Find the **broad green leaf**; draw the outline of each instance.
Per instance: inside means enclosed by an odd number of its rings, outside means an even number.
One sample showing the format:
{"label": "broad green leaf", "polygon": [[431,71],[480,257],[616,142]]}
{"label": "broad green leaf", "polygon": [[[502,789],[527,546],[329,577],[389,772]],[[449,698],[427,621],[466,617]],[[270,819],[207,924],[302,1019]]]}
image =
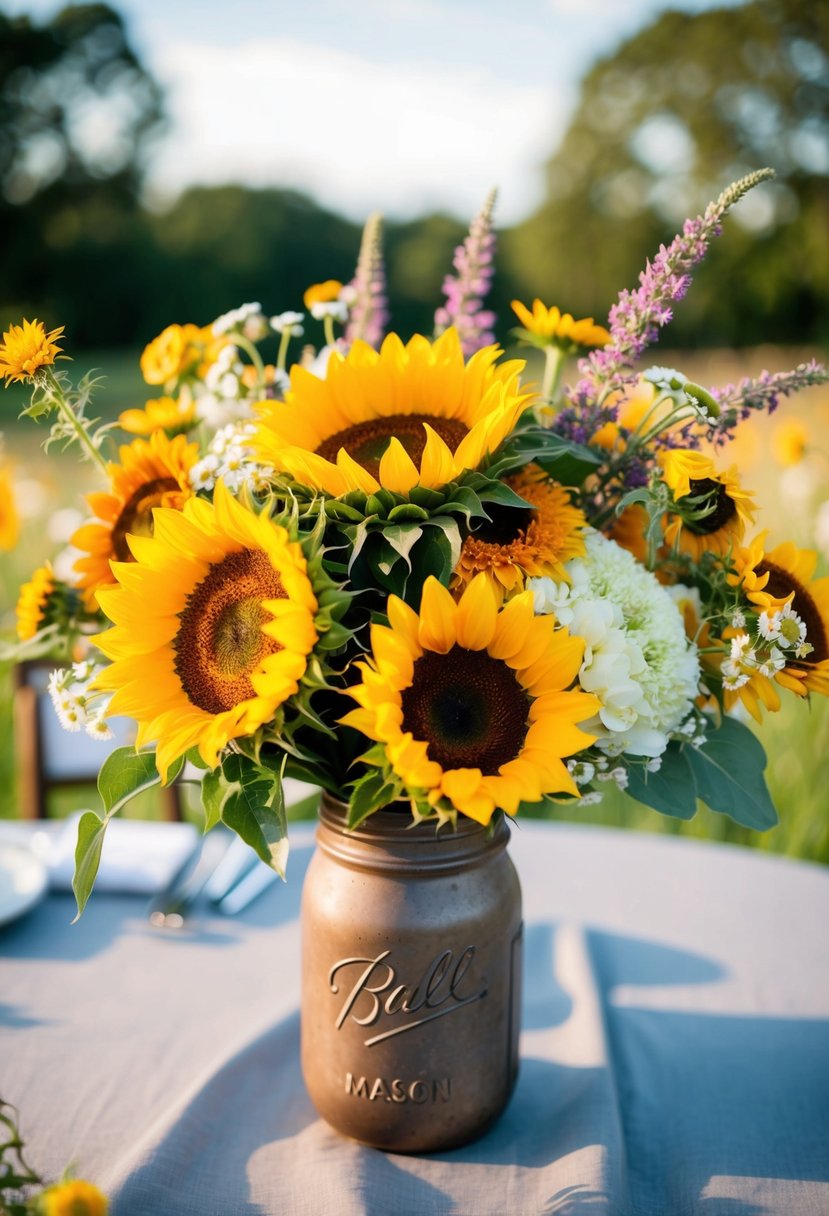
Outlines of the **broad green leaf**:
{"label": "broad green leaf", "polygon": [[[116,813],[136,794],[161,782],[157,768],[155,752],[151,750],[138,752],[133,747],[121,747],[114,750],[102,764],[98,777],[98,790],[108,817]],[[183,758],[179,758],[169,769],[168,781],[174,780],[183,766]]]}
{"label": "broad green leaf", "polygon": [[741,825],[757,830],[769,829],[779,821],[765,781],[766,756],[762,745],[748,728],[734,718],[724,717],[719,729],[711,730],[705,743],[699,749],[686,746],[684,750],[693,773],[698,796],[714,811],[725,813]]}
{"label": "broad green leaf", "polygon": [[396,785],[387,781],[382,771],[372,769],[355,783],[349,802],[347,821],[347,828],[354,831],[368,816],[388,805],[398,796],[399,790]]}
{"label": "broad green leaf", "polygon": [[629,783],[626,791],[632,798],[664,814],[683,819],[691,819],[697,811],[697,797],[693,773],[683,746],[675,742],[671,742],[662,757],[662,763],[658,772],[648,772],[639,767],[631,767],[628,771]]}
{"label": "broad green leaf", "polygon": [[72,885],[77,905],[77,913],[72,923],[76,923],[83,912],[92,890],[99,867],[104,837],[110,816],[102,819],[92,811],[85,811],[79,820],[75,859],[75,870]]}
{"label": "broad green leaf", "polygon": [[222,821],[255,850],[259,857],[284,877],[288,854],[287,821],[282,783],[279,773],[258,765],[248,757],[234,753],[224,759],[221,768],[208,776],[216,780],[209,783],[207,796],[214,803],[210,813],[214,815],[216,804]]}

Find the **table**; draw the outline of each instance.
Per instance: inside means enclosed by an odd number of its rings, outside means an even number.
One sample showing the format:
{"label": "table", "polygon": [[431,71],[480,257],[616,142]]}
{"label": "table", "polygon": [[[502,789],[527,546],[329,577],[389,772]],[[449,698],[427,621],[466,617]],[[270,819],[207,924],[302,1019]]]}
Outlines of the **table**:
{"label": "table", "polygon": [[304,1092],[298,1060],[299,909],[302,875],[314,845],[310,826],[294,830],[288,884],[277,884],[236,919],[205,914],[178,935],[148,928],[139,898],[96,895],[75,927],[71,897],[52,895],[29,915],[0,931],[0,1094],[20,1108],[32,1162],[55,1177],[69,1160],[113,1196],[115,1216],[345,1216],[398,1214],[684,1216],[826,1216],[829,1204],[829,870],[731,847],[593,828],[525,822],[515,828],[510,847],[524,890],[526,941],[521,1075],[506,1114],[485,1138],[460,1150],[421,1157],[386,1155],[341,1138],[318,1119]]}

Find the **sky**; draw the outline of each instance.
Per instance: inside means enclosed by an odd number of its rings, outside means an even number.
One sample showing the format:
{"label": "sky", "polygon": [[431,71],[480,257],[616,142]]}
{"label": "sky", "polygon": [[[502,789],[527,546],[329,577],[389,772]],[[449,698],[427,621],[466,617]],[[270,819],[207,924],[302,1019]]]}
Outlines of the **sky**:
{"label": "sky", "polygon": [[[134,48],[165,89],[170,125],[152,160],[147,187],[148,202],[162,207],[190,184],[236,181],[255,186],[273,185],[304,190],[323,204],[360,222],[374,209],[400,220],[438,209],[469,219],[493,185],[499,188],[498,221],[511,224],[531,213],[543,197],[543,166],[565,129],[585,70],[669,6],[660,0],[454,0],[233,0],[120,0]],[[51,15],[53,2],[5,3],[6,11]],[[737,0],[676,0],[672,7],[690,11],[734,4]]]}

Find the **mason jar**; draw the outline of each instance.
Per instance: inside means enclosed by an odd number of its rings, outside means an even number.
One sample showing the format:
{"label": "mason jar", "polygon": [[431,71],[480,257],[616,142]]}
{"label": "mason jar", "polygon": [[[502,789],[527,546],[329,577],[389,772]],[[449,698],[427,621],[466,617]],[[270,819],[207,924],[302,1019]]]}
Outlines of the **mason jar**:
{"label": "mason jar", "polygon": [[520,1010],[522,922],[519,880],[506,850],[510,832],[503,816],[489,829],[459,814],[456,830],[429,822],[412,825],[408,810],[390,808],[371,815],[355,832],[346,831],[346,806],[325,795],[321,807],[316,850],[304,883],[302,909],[303,977],[301,1030],[303,1072],[308,1092],[319,1113],[339,1132],[374,1147],[403,1153],[449,1149],[479,1136],[492,1124],[509,1100],[517,1075]]}

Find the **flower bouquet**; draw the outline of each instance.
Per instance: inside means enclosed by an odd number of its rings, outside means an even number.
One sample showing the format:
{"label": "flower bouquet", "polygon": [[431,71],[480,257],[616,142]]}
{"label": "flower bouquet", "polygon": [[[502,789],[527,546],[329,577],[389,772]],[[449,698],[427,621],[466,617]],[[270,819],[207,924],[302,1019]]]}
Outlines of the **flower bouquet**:
{"label": "flower bouquet", "polygon": [[[691,382],[674,368],[634,366],[670,317],[729,208],[770,172],[762,170],[732,185],[649,263],[636,290],[622,292],[605,328],[535,301],[531,309],[515,301],[517,343],[532,348],[541,384],[527,377],[524,360],[501,358],[485,303],[494,253],[491,195],[458,251],[432,337],[384,335],[387,319],[379,216],[369,219],[352,283],[317,284],[305,293],[305,310],[266,317],[258,304],[245,304],[206,326],[170,324],[142,353],[143,378],[161,395],[118,418],[131,439],[105,457],[115,424],[99,428],[86,416],[96,381],[87,375],[76,388],[58,367],[63,333],[33,321],[10,327],[0,348],[0,374],[34,385],[28,416],[54,419],[48,442],[75,442],[94,467],[100,486],[86,496],[92,518],[74,535],[74,563],[40,567],[20,593],[18,654],[56,657],[49,688],[62,725],[107,739],[109,714],[129,715],[137,725],[136,746],[109,753],[100,772],[103,813],[86,812],[80,821],[75,888],[80,911],[92,887],[106,824],[137,789],[178,778],[186,761],[199,768],[206,829],[222,820],[282,873],[287,851],[284,775],[308,780],[346,802],[349,830],[392,803],[441,828],[464,816],[483,824],[545,800],[587,805],[611,782],[665,814],[690,818],[700,801],[752,828],[768,828],[777,818],[763,779],[764,751],[743,717],[778,708],[781,694],[829,693],[829,579],[813,580],[816,556],[754,533],[754,498],[720,454],[738,421],[827,376],[816,363],[716,390]],[[319,349],[301,343],[307,314],[322,327]],[[565,387],[562,373],[575,356],[579,378]]]}

